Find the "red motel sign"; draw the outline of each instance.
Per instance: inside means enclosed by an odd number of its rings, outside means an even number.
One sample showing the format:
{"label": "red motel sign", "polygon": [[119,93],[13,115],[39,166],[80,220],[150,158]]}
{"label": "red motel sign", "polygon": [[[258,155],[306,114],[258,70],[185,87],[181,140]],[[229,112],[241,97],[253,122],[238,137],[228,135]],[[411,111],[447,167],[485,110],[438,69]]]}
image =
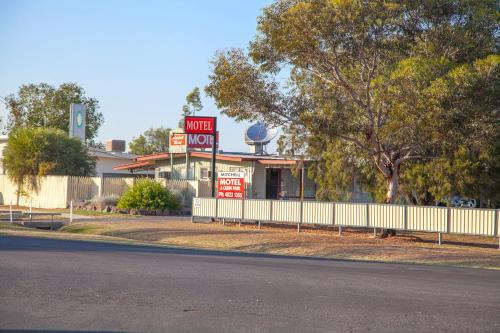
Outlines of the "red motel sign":
{"label": "red motel sign", "polygon": [[244,176],[244,172],[218,172],[218,188],[217,197],[221,198],[244,199],[245,183]]}
{"label": "red motel sign", "polygon": [[184,129],[186,134],[214,134],[215,130],[215,117],[190,116],[185,116],[185,124]]}

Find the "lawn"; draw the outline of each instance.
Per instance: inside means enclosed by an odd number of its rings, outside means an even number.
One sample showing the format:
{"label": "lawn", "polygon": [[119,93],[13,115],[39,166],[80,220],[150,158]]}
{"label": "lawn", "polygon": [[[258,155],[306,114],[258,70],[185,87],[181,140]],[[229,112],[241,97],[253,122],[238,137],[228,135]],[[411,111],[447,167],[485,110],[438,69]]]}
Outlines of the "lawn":
{"label": "lawn", "polygon": [[437,245],[437,235],[433,233],[401,233],[395,237],[384,239],[373,237],[373,233],[365,230],[345,229],[340,236],[336,229],[317,229],[304,226],[299,234],[293,226],[275,226],[265,225],[259,230],[255,225],[245,224],[241,226],[237,224],[223,225],[217,221],[209,224],[192,223],[187,219],[173,219],[162,221],[154,221],[147,218],[138,218],[137,220],[118,222],[113,221],[81,222],[66,226],[58,231],[41,231],[14,226],[7,223],[0,223],[0,234],[22,235],[119,242],[174,246],[235,251],[332,258],[374,261],[416,263],[489,268],[500,269],[500,250],[498,250],[498,239],[491,237],[448,235],[443,235],[444,245]]}

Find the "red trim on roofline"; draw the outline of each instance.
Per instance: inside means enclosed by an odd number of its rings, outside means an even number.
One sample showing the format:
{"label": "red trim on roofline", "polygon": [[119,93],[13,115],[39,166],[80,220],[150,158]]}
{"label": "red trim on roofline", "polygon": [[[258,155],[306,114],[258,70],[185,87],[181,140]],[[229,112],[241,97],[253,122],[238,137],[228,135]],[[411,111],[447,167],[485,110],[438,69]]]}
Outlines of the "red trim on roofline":
{"label": "red trim on roofline", "polygon": [[141,162],[138,162],[126,164],[118,165],[114,167],[113,166],[113,170],[128,170],[140,168],[147,166],[153,166],[154,164],[153,162],[145,161]]}
{"label": "red trim on roofline", "polygon": [[136,157],[136,160],[139,161],[158,160],[156,159],[170,158],[170,154],[167,152],[162,152],[160,153],[150,154]]}
{"label": "red trim on roofline", "polygon": [[297,161],[295,160],[286,160],[268,159],[259,159],[258,162],[265,165],[293,165],[297,164]]}
{"label": "red trim on roofline", "polygon": [[[296,165],[298,160],[288,159],[283,159],[271,158],[267,159],[263,156],[237,156],[229,154],[219,153],[215,156],[217,160],[238,162],[247,161],[256,161],[264,165]],[[134,169],[154,165],[154,162],[158,160],[166,160],[170,159],[170,154],[167,152],[163,152],[159,153],[151,154],[136,157],[135,163],[119,165],[113,168],[115,170],[123,170]],[[212,152],[193,151],[188,154],[193,157],[196,157],[210,159],[212,155]],[[173,158],[185,156],[185,153],[173,153]]]}
{"label": "red trim on roofline", "polygon": [[[245,160],[244,158],[235,156],[230,156],[222,154],[216,154],[216,159],[218,160],[233,161],[240,162]],[[206,152],[200,152],[192,151],[194,152],[190,152],[190,156],[195,157],[208,158],[209,160],[212,156],[212,153]]]}

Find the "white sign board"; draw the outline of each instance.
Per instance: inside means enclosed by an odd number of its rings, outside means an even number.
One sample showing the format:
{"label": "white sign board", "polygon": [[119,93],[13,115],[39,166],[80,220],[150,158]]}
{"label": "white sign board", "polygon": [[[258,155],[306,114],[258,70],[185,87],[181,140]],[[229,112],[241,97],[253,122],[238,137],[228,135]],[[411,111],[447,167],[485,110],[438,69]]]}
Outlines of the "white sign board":
{"label": "white sign board", "polygon": [[86,115],[86,110],[84,105],[80,104],[71,104],[70,107],[69,133],[70,136],[79,138],[83,141],[85,141]]}
{"label": "white sign board", "polygon": [[245,179],[244,181],[245,173],[243,172],[218,172],[217,174],[218,188],[217,197],[221,198],[244,199],[245,189]]}

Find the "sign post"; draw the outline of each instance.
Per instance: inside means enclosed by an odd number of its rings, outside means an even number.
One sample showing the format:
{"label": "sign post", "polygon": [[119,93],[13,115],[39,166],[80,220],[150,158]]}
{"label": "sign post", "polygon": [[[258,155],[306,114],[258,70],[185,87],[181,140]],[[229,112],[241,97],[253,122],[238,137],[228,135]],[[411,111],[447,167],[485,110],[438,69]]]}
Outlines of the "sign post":
{"label": "sign post", "polygon": [[214,127],[212,135],[213,135],[212,146],[212,163],[211,177],[212,175],[211,182],[211,193],[212,197],[216,197],[215,184],[216,161],[216,152],[217,146],[216,142],[217,124],[217,118],[214,117]]}
{"label": "sign post", "polygon": [[217,117],[188,116],[185,117],[185,118],[184,130],[186,134],[208,134],[213,136],[212,145],[212,150],[211,191],[212,197],[215,197],[216,192],[215,189],[215,181],[216,159],[216,152],[217,146],[216,142],[217,124]]}
{"label": "sign post", "polygon": [[218,172],[218,189],[217,198],[225,198],[240,199],[244,199],[245,183],[245,172]]}

